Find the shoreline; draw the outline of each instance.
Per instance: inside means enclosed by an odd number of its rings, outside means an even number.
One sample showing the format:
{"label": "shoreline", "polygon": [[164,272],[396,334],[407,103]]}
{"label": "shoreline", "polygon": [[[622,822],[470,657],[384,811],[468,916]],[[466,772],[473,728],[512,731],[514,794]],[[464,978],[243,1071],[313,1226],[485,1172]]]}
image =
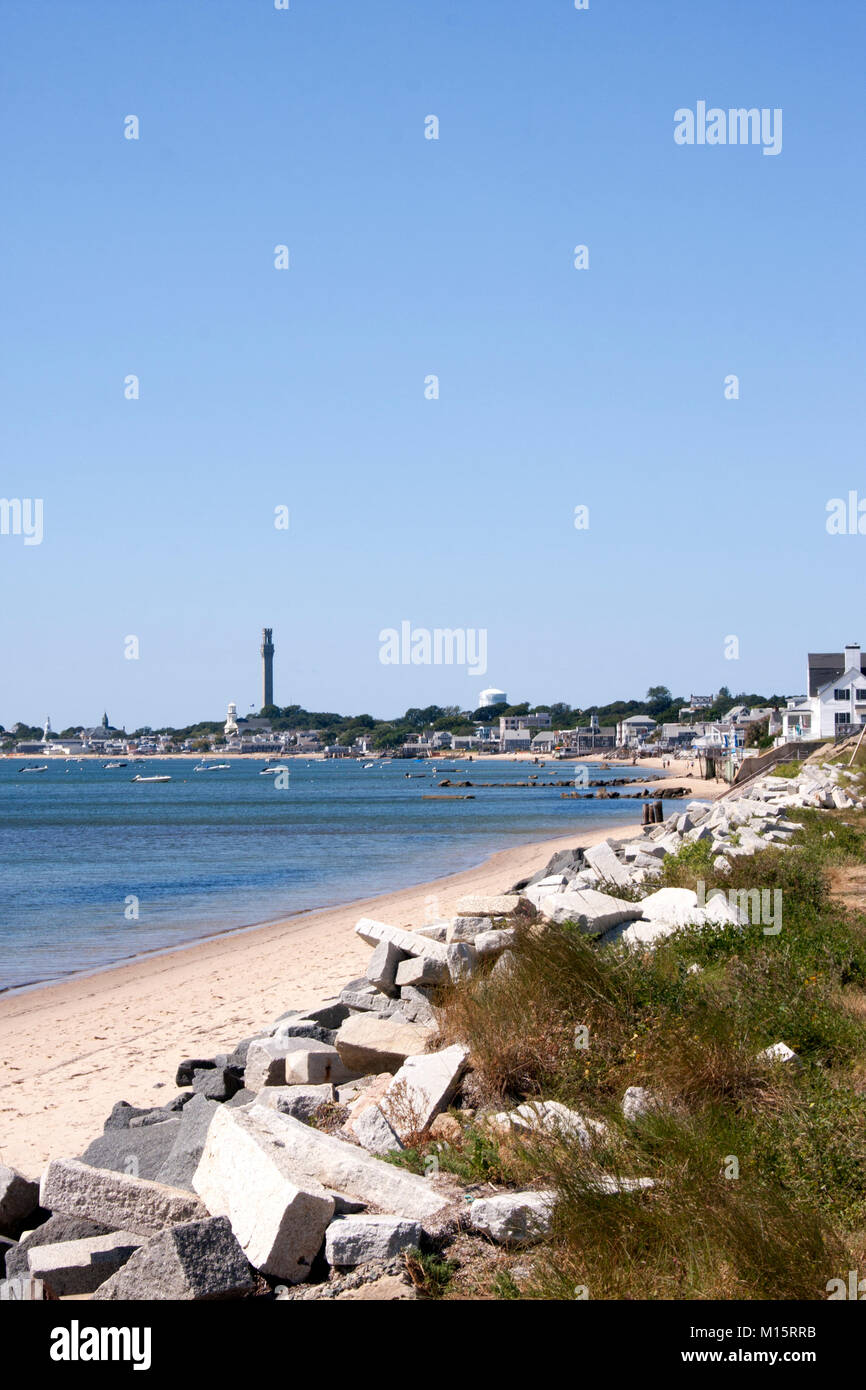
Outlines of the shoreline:
{"label": "shoreline", "polygon": [[[469,892],[498,893],[543,867],[557,850],[641,834],[638,822],[586,829],[576,828],[567,835],[497,851],[475,866],[401,889],[338,906],[304,911],[280,920],[235,929],[59,981],[20,988],[0,996],[0,1080],[0,1161],[36,1178],[50,1157],[79,1155],[101,1127],[118,1097],[138,1106],[153,1106],[177,1093],[172,1077],[185,1057],[231,1051],[241,1037],[253,1033],[290,1009],[303,1009],[339,991],[349,976],[364,974],[370,950],[353,932],[360,916],[377,916],[395,926],[411,927],[453,913],[458,899]],[[706,787],[692,778],[692,799],[707,799]]]}

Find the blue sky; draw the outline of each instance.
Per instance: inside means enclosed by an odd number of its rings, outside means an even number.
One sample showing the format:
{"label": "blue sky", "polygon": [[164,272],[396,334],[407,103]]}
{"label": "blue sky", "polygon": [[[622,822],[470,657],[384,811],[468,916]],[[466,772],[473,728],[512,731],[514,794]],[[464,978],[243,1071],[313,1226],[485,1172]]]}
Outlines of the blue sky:
{"label": "blue sky", "polygon": [[[866,486],[863,458],[863,59],[866,9],[852,0],[728,0],[728,4],[594,0],[580,13],[570,0],[293,0],[287,13],[268,0],[3,0],[0,13],[2,371],[0,375],[0,496],[44,499],[43,543],[0,534],[1,723],[51,716],[54,723],[177,724],[259,702],[259,629],[274,627],[277,702],[384,716],[433,702],[471,707],[488,683],[519,699],[587,703],[637,696],[660,681],[685,694],[719,689],[801,692],[807,651],[866,641],[862,612],[864,536],[826,534],[826,502]],[[783,109],[783,152],[674,144],[674,111],[697,104]],[[382,665],[378,633],[406,619],[415,627],[487,630],[489,671],[480,679],[455,666]],[[574,245],[589,246],[589,270],[573,269]],[[290,270],[273,268],[277,244],[290,246]],[[139,116],[140,140],[123,138],[127,115]],[[740,399],[724,399],[727,374],[740,377]],[[128,374],[140,377],[140,399],[123,398]],[[575,506],[589,506],[589,529],[574,529]],[[427,115],[439,117],[439,140],[423,138]],[[440,377],[439,400],[424,397],[427,375]],[[290,508],[289,530],[273,527],[278,505]],[[124,658],[126,636],[139,637],[139,660]],[[739,660],[724,657],[727,636],[739,638]]]}

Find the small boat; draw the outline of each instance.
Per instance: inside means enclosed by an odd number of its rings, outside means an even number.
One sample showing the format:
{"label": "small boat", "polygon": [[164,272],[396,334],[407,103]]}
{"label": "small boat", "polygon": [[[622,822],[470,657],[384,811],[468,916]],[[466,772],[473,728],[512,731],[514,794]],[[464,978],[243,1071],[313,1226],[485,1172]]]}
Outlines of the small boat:
{"label": "small boat", "polygon": [[289,769],[284,766],[277,766],[275,767],[268,767],[260,769],[258,775],[271,775],[283,772],[289,773]]}
{"label": "small boat", "polygon": [[196,773],[228,769],[231,765],[227,763],[217,763],[207,764],[203,763],[194,767],[193,771]]}
{"label": "small boat", "polygon": [[128,765],[126,761],[114,761],[103,764],[103,768],[110,770],[114,770],[125,767]]}
{"label": "small boat", "polygon": [[20,773],[27,773],[44,772],[48,770],[47,763],[43,765],[33,766],[27,766],[20,769]]}
{"label": "small boat", "polygon": [[131,779],[132,782],[145,783],[157,783],[168,782],[172,780],[170,775],[164,775],[142,776],[138,774]]}
{"label": "small boat", "polygon": [[374,767],[374,763],[368,763],[364,765],[364,770],[367,770]]}

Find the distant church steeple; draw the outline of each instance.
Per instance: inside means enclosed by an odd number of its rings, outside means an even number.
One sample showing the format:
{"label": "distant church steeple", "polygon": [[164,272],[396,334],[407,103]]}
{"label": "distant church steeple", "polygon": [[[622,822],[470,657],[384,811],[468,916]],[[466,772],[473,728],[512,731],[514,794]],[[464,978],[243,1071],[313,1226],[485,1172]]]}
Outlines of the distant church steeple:
{"label": "distant church steeple", "polygon": [[107,712],[104,712],[101,723],[101,725],[104,730],[108,730],[110,726],[108,719]]}

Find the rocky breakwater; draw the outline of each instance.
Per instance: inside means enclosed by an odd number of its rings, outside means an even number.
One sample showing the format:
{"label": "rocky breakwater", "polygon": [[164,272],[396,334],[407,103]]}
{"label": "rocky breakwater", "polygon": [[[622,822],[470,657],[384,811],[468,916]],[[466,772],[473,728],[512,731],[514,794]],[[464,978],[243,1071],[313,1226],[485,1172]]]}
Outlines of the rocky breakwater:
{"label": "rocky breakwater", "polygon": [[[770,777],[714,803],[693,802],[635,838],[557,853],[542,872],[500,896],[470,896],[459,902],[456,916],[409,929],[363,917],[355,931],[372,949],[366,973],[314,1007],[287,1012],[223,1055],[183,1059],[176,1071],[177,1096],[159,1107],[136,1107],[120,1100],[83,1154],[50,1161],[38,1184],[0,1165],[0,1254],[5,1254],[6,1279],[37,1280],[55,1296],[85,1295],[97,1299],[412,1298],[409,1250],[433,1251],[455,1238],[518,1247],[545,1237],[557,1196],[547,1191],[512,1191],[458,1179],[425,1160],[422,1172],[399,1160],[457,1138],[468,1120],[506,1134],[567,1135],[589,1150],[604,1134],[604,1123],[542,1098],[499,1113],[475,1113],[471,1101],[472,1056],[459,1041],[446,1046],[437,1025],[437,991],[464,980],[512,970],[526,925],[571,922],[603,944],[644,951],[688,924],[716,927],[741,921],[739,906],[721,895],[702,902],[692,890],[658,886],[665,859],[691,844],[704,843],[719,874],[738,857],[769,848],[795,853],[798,824],[785,816],[788,808],[864,809],[837,768],[807,766],[793,779]],[[600,1192],[643,1191],[650,1178],[616,1179],[598,1171]],[[798,1063],[782,1040],[767,1059]],[[622,1102],[632,1108],[652,1102],[632,1087]]]}
{"label": "rocky breakwater", "polygon": [[156,1299],[205,1300],[250,1297],[413,1297],[401,1253],[471,1225],[462,1188],[446,1175],[422,1175],[385,1160],[429,1132],[458,1094],[471,1059],[463,1045],[440,1045],[432,1002],[436,988],[507,952],[516,933],[496,923],[519,906],[517,895],[466,899],[458,916],[410,930],[363,918],[356,933],[372,947],[367,973],[312,1009],[288,1012],[223,1055],[182,1059],[174,1078],[180,1094],[158,1108],[136,1107],[119,1100],[84,1154],[51,1160],[37,1185],[9,1169],[0,1169],[0,1218],[7,1279],[37,1280],[53,1296],[88,1295],[98,1300]]}

